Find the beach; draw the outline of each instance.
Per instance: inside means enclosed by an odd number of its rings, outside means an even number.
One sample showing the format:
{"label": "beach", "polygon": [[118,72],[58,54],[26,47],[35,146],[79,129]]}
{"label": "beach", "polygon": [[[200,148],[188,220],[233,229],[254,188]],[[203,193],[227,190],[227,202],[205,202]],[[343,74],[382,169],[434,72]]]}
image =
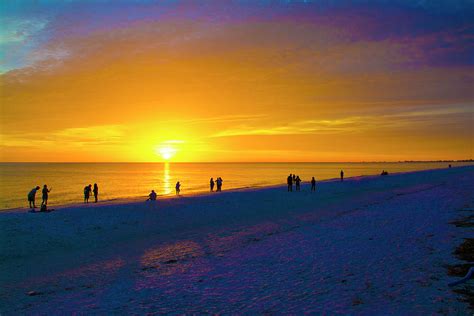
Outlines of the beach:
{"label": "beach", "polygon": [[[452,253],[465,238],[474,238],[472,227],[458,227],[449,223],[474,214],[474,166],[391,174],[387,176],[370,176],[318,182],[314,193],[305,182],[301,192],[287,192],[286,185],[166,198],[157,201],[127,200],[85,205],[59,206],[51,213],[28,213],[27,209],[0,212],[0,311],[1,315],[80,313],[198,313],[277,314],[282,313],[379,314],[469,314],[469,305],[447,284],[458,279],[448,275],[446,266],[461,263]],[[472,281],[458,287],[472,289]]]}

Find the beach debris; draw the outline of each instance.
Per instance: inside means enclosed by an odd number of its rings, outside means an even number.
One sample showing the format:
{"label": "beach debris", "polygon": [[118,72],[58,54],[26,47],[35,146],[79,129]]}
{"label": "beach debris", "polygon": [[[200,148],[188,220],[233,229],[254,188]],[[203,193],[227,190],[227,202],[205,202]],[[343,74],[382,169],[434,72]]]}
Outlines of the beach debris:
{"label": "beach debris", "polygon": [[152,266],[146,266],[148,267],[144,267],[140,270],[144,271],[151,270],[151,269],[155,269],[158,267]]}
{"label": "beach debris", "polygon": [[458,258],[465,261],[472,262],[474,261],[474,238],[465,238],[463,243],[457,247],[454,253]]}
{"label": "beach debris", "polygon": [[452,287],[466,282],[474,276],[474,267],[471,267],[465,277],[461,279],[454,282],[448,284],[448,286]]}
{"label": "beach debris", "polygon": [[41,295],[44,293],[37,291],[30,291],[26,294],[29,296],[34,296]]}
{"label": "beach debris", "polygon": [[446,265],[446,267],[448,271],[448,275],[452,276],[461,277],[465,276],[473,265],[468,263],[464,264],[460,264],[450,265]]}
{"label": "beach debris", "polygon": [[469,215],[471,216],[468,216],[459,220],[453,221],[449,223],[452,224],[456,226],[457,227],[474,227],[474,215]]}

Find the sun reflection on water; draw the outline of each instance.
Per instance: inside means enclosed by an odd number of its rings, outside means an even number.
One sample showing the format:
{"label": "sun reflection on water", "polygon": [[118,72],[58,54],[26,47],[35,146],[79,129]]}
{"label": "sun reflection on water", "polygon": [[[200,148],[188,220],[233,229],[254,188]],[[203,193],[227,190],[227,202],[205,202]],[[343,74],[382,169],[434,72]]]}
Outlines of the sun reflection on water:
{"label": "sun reflection on water", "polygon": [[170,168],[170,164],[169,162],[165,162],[164,164],[163,179],[163,190],[164,194],[170,194],[171,192],[171,185]]}

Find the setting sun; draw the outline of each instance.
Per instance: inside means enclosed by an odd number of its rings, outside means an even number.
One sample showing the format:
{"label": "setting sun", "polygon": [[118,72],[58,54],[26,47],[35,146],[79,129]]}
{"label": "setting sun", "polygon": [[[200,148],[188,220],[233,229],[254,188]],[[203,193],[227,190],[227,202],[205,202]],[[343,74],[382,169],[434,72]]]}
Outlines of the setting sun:
{"label": "setting sun", "polygon": [[176,153],[176,149],[168,146],[164,147],[160,147],[158,150],[158,152],[164,160],[170,160]]}

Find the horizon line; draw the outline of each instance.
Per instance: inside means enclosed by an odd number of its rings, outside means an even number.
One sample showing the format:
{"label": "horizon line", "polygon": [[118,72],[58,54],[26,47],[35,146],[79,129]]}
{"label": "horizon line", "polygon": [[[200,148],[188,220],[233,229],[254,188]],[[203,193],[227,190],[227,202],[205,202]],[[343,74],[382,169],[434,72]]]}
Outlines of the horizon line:
{"label": "horizon line", "polygon": [[144,163],[142,164],[159,163],[194,163],[199,164],[222,163],[230,163],[235,164],[240,163],[244,164],[257,163],[415,163],[438,162],[474,162],[474,159],[470,158],[471,159],[450,159],[442,160],[444,159],[434,160],[401,160],[359,161],[199,161],[195,162],[191,161],[10,161],[0,162],[0,164],[12,164],[16,163],[31,164],[39,164],[43,163],[46,164],[51,163],[78,164],[82,163],[87,164],[97,164],[101,163],[106,164],[110,164],[133,163],[137,164]]}

